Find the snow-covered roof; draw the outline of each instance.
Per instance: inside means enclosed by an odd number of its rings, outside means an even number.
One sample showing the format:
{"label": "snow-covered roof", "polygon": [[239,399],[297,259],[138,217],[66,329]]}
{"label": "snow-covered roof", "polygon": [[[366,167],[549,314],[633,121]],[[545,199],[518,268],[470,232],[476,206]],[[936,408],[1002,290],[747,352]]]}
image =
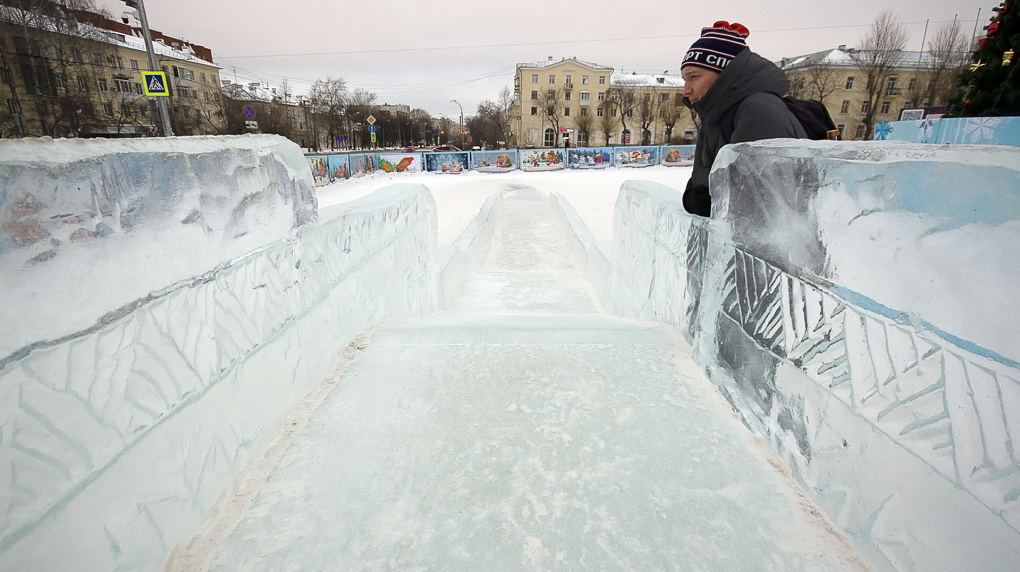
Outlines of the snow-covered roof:
{"label": "snow-covered roof", "polygon": [[659,87],[682,88],[684,84],[682,77],[678,75],[660,74],[640,74],[634,72],[630,73],[614,73],[611,78],[611,85],[622,87]]}
{"label": "snow-covered roof", "polygon": [[572,62],[592,69],[603,70],[609,70],[611,68],[597,64],[580,60],[576,58],[572,57],[570,58],[563,58],[559,60],[550,59],[541,61],[533,64],[526,64],[524,63],[518,64],[518,68],[537,69],[542,69],[566,62]]}
{"label": "snow-covered roof", "polygon": [[[854,58],[859,52],[853,48],[843,46],[836,48],[799,56],[783,58],[782,60],[775,62],[779,67],[785,71],[815,66],[830,67],[859,67],[858,62]],[[908,51],[898,51],[896,60],[893,65],[898,68],[914,68],[925,65],[932,57],[928,52]]]}

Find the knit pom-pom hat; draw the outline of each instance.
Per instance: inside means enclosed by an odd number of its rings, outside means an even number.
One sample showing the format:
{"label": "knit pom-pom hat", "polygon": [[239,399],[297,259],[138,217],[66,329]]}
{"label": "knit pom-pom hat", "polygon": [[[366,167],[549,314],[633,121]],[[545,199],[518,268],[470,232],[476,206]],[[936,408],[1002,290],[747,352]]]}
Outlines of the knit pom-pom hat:
{"label": "knit pom-pom hat", "polygon": [[738,53],[747,48],[745,41],[750,32],[746,27],[738,23],[731,24],[725,21],[717,21],[713,26],[702,29],[701,37],[694,42],[686,54],[681,65],[681,70],[688,66],[696,66],[721,73]]}

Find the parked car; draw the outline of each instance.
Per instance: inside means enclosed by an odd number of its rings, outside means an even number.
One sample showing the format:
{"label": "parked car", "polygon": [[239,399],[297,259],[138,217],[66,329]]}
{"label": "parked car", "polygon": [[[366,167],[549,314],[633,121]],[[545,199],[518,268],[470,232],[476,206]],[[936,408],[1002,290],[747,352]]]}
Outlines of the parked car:
{"label": "parked car", "polygon": [[433,152],[450,151],[462,151],[458,147],[450,145],[441,145],[432,149]]}

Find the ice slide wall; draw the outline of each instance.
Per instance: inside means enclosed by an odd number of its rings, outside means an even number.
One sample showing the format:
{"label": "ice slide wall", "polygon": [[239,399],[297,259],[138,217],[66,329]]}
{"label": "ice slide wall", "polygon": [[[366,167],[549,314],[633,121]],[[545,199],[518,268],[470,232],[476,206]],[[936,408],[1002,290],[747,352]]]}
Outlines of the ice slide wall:
{"label": "ice slide wall", "polygon": [[474,269],[492,226],[484,221],[500,207],[497,199],[487,203],[478,222],[454,246],[436,249],[436,209],[429,191],[420,185],[396,185],[353,203],[318,212],[306,161],[295,144],[273,136],[124,141],[0,141],[0,307],[4,346],[0,361],[0,570],[158,570],[177,544],[192,536],[200,520],[238,473],[276,438],[288,412],[337,367],[340,351],[368,327],[433,313]]}
{"label": "ice slide wall", "polygon": [[1016,570],[1020,563],[1020,326],[1016,301],[1020,295],[1020,149],[1003,147],[953,147],[895,143],[770,142],[728,146],[720,155],[711,175],[716,212],[711,220],[686,215],[677,192],[650,182],[626,182],[616,204],[612,251],[588,239],[575,240],[575,251],[610,307],[620,314],[675,324],[691,341],[698,360],[756,434],[761,435],[835,524],[849,533],[877,570]]}

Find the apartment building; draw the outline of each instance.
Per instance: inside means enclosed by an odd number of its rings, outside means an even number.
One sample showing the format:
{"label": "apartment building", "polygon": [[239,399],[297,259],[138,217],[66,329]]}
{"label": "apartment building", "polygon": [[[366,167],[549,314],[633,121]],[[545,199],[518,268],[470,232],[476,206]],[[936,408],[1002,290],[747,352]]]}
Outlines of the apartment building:
{"label": "apartment building", "polygon": [[543,62],[517,65],[514,82],[515,102],[511,112],[511,144],[521,147],[541,147],[661,144],[695,138],[696,132],[689,110],[682,105],[682,81],[678,75],[620,74],[610,68],[572,58],[557,60],[550,58]]}
{"label": "apartment building", "polygon": [[[139,24],[126,14],[123,20],[115,21],[96,13],[70,9],[50,1],[10,2],[0,1],[0,120],[0,137],[44,136],[67,137],[133,137],[159,134],[162,124],[153,98],[145,96],[141,72],[150,68]],[[208,48],[152,31],[157,64],[168,76],[171,94],[167,102],[175,135],[221,134],[226,126],[219,89],[220,67],[215,64]]]}
{"label": "apartment building", "polygon": [[871,139],[867,117],[871,114],[871,127],[880,122],[899,120],[903,109],[934,108],[944,106],[955,91],[956,72],[966,60],[965,56],[955,62],[935,62],[929,52],[901,51],[895,52],[889,71],[874,76],[877,82],[875,89],[869,89],[868,71],[862,65],[856,49],[840,46],[837,48],[781,60],[777,64],[785,71],[790,82],[790,94],[795,97],[822,101],[845,139]]}

